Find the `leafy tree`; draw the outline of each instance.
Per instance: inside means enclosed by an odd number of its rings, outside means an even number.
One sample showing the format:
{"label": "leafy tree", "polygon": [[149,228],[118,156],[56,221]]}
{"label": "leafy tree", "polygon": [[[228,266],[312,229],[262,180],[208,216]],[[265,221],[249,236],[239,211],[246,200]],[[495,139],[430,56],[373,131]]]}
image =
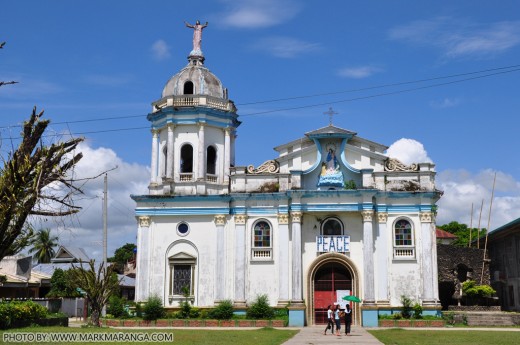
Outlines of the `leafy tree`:
{"label": "leafy tree", "polygon": [[112,262],[116,264],[116,272],[123,273],[125,264],[134,257],[134,250],[137,248],[135,244],[131,243],[127,243],[114,251],[114,256],[107,259],[108,262]]}
{"label": "leafy tree", "polygon": [[82,153],[75,153],[77,146],[83,139],[79,138],[54,143],[47,145],[43,143],[42,136],[49,124],[49,120],[41,120],[43,112],[37,113],[35,107],[29,120],[24,122],[21,141],[16,149],[10,153],[8,158],[0,169],[0,259],[19,249],[12,246],[17,247],[29,238],[26,221],[30,215],[51,216],[63,216],[73,214],[79,211],[80,207],[74,205],[72,198],[82,190],[74,185],[74,181],[70,175],[71,171],[82,157]]}
{"label": "leafy tree", "polygon": [[79,297],[81,294],[76,290],[75,286],[71,285],[70,270],[63,270],[58,268],[54,272],[51,278],[51,288],[49,292],[45,297]]}
{"label": "leafy tree", "polygon": [[[471,240],[473,241],[477,240],[478,234],[479,233],[478,228],[469,228],[466,224],[462,224],[455,221],[450,222],[450,223],[438,226],[437,227],[443,230],[453,234],[459,238],[452,244],[461,247],[467,247],[470,240],[470,231],[471,233]],[[486,229],[481,227],[480,232],[480,238],[485,237],[486,233]]]}
{"label": "leafy tree", "polygon": [[50,229],[41,229],[36,233],[34,237],[30,242],[32,246],[28,253],[34,253],[34,257],[38,260],[38,263],[49,263],[50,261],[56,254],[54,249],[57,245],[58,237],[50,235]]}
{"label": "leafy tree", "polygon": [[93,326],[100,327],[100,317],[103,307],[106,306],[110,297],[118,292],[119,284],[113,265],[106,267],[101,263],[96,271],[95,261],[91,259],[88,270],[83,267],[83,263],[80,263],[80,267],[69,269],[72,286],[78,287],[86,292],[88,298],[88,302],[91,310],[91,320],[90,322]]}

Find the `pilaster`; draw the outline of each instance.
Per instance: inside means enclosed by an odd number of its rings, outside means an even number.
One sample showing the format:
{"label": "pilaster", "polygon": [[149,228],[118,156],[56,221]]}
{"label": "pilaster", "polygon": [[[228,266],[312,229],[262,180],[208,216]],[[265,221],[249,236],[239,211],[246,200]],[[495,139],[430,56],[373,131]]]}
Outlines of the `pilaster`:
{"label": "pilaster", "polygon": [[363,219],[363,254],[364,262],[363,266],[364,276],[364,285],[363,289],[364,293],[364,298],[363,305],[375,304],[374,281],[374,272],[373,249],[374,244],[373,239],[373,217],[374,213],[373,210],[365,210],[361,212]]}
{"label": "pilaster", "polygon": [[234,291],[234,305],[237,307],[246,307],[245,292],[246,268],[245,266],[246,260],[246,244],[245,239],[247,216],[245,215],[234,215],[235,229],[235,275],[234,284],[235,282]]}

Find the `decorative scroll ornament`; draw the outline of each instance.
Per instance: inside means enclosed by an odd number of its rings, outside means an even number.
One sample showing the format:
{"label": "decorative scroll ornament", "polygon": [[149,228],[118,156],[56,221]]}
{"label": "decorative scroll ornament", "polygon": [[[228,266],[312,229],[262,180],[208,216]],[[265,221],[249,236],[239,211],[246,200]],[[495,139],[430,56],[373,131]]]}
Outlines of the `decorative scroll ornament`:
{"label": "decorative scroll ornament", "polygon": [[245,215],[236,215],[234,216],[235,220],[235,224],[245,224],[247,219],[247,216]]}
{"label": "decorative scroll ornament", "polygon": [[269,160],[260,165],[256,170],[253,165],[249,165],[247,168],[247,173],[251,174],[255,174],[270,173],[270,174],[279,172],[279,165],[277,161],[273,160]]}
{"label": "decorative scroll ornament", "polygon": [[408,166],[404,164],[398,160],[394,158],[390,158],[385,161],[385,171],[416,171],[420,170],[418,164],[414,163]]}
{"label": "decorative scroll ornament", "polygon": [[374,214],[374,211],[372,210],[365,210],[361,212],[363,219],[364,223],[365,222],[373,221],[372,220]]}
{"label": "decorative scroll ornament", "polygon": [[303,215],[302,212],[291,212],[291,219],[293,223],[301,223],[301,219]]}
{"label": "decorative scroll ornament", "polygon": [[420,221],[423,223],[431,223],[433,221],[434,217],[433,213],[429,212],[423,212],[421,213],[420,214]]}
{"label": "decorative scroll ornament", "polygon": [[215,224],[218,225],[225,225],[226,221],[226,216],[224,215],[216,215],[214,218]]}
{"label": "decorative scroll ornament", "polygon": [[388,219],[388,213],[383,212],[379,212],[377,213],[378,217],[378,222],[381,223],[386,223]]}
{"label": "decorative scroll ornament", "polygon": [[289,222],[289,218],[288,214],[278,214],[278,223],[281,224],[288,224]]}
{"label": "decorative scroll ornament", "polygon": [[146,216],[142,216],[138,218],[139,220],[139,226],[142,227],[149,227],[150,225],[150,217]]}

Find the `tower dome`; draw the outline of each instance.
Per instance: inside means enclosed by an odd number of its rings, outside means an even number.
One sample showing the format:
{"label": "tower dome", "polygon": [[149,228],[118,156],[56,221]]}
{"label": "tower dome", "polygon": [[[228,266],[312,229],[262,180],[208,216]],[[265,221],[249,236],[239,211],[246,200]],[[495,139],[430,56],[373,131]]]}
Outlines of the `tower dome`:
{"label": "tower dome", "polygon": [[191,55],[188,58],[189,62],[188,65],[172,77],[166,84],[162,92],[162,97],[191,95],[205,95],[223,99],[227,99],[227,93],[220,80],[207,68],[203,65],[204,57]]}

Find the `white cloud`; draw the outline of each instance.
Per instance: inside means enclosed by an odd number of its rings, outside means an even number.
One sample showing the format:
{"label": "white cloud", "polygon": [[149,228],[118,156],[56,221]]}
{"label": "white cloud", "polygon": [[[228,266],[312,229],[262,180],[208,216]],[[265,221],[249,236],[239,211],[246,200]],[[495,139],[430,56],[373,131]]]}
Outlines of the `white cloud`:
{"label": "white cloud", "polygon": [[[134,211],[135,203],[130,197],[131,194],[147,194],[150,173],[147,167],[122,161],[113,150],[105,148],[93,148],[82,142],[77,149],[85,155],[74,169],[75,178],[78,179],[96,176],[117,166],[117,169],[108,172],[108,214],[107,218],[108,230],[108,256],[112,256],[115,249],[127,243],[136,243],[137,228]],[[33,223],[36,228],[53,228],[53,233],[58,235],[60,244],[84,248],[90,257],[98,259],[102,257],[102,231],[103,227],[102,214],[102,203],[104,183],[102,175],[94,180],[90,180],[82,187],[85,194],[75,199],[75,204],[83,207],[78,214],[60,219],[56,218],[36,219]]]}
{"label": "white cloud", "polygon": [[288,0],[228,0],[223,2],[229,6],[219,17],[226,26],[242,28],[261,28],[274,26],[292,18],[300,11],[300,5],[294,1]]}
{"label": "white cloud", "polygon": [[489,24],[478,24],[448,17],[440,17],[432,19],[415,21],[411,23],[394,28],[390,31],[389,36],[392,39],[399,40],[421,45],[430,46],[434,46],[442,50],[445,57],[452,58],[472,56],[475,57],[481,57],[499,54],[504,52],[520,43],[520,21],[509,21],[497,22]]}
{"label": "white cloud", "polygon": [[387,155],[391,158],[395,158],[399,160],[403,163],[408,165],[414,163],[419,163],[432,162],[427,153],[422,143],[419,142],[413,139],[401,138],[392,144],[387,150]]}
{"label": "white cloud", "polygon": [[320,48],[320,44],[307,42],[292,38],[286,37],[270,37],[259,40],[252,48],[252,49],[268,53],[276,57],[285,58],[293,58],[298,56],[304,54],[318,50]]}
{"label": "white cloud", "polygon": [[358,66],[360,67],[356,67],[344,68],[340,70],[339,70],[338,74],[343,77],[356,79],[360,79],[369,77],[374,74],[381,71],[381,69],[371,66]]}
{"label": "white cloud", "polygon": [[170,57],[171,56],[170,52],[170,48],[167,43],[163,40],[159,39],[152,44],[151,49],[153,56],[156,60],[164,60]]}
{"label": "white cloud", "polygon": [[431,101],[430,104],[431,107],[441,109],[455,107],[459,105],[460,104],[460,100],[455,98],[444,98],[444,99],[436,101]]}
{"label": "white cloud", "polygon": [[[481,228],[488,228],[490,202],[495,171],[486,170],[473,174],[465,170],[447,170],[437,174],[436,182],[437,188],[445,192],[438,203],[439,209],[436,223],[440,225],[455,221],[469,225],[471,221],[471,208],[473,203],[473,214],[472,227],[478,227],[481,205],[484,200],[481,218]],[[520,217],[520,182],[515,180],[511,175],[498,171],[496,177],[495,193],[491,213],[490,229],[494,229]]]}

